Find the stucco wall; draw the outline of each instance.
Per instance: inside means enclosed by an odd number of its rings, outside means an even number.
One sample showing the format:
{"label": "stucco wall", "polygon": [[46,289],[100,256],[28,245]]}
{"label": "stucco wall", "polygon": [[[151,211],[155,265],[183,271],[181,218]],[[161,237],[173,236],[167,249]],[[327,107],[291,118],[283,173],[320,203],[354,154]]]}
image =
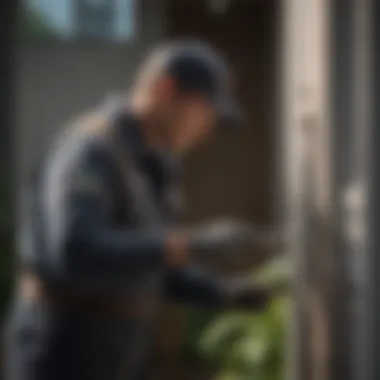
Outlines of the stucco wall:
{"label": "stucco wall", "polygon": [[137,39],[132,43],[120,46],[86,45],[39,43],[18,46],[17,53],[17,68],[15,72],[16,90],[15,88],[16,102],[15,108],[16,118],[14,140],[17,146],[14,150],[16,156],[13,161],[16,166],[18,181],[24,182],[34,162],[39,156],[55,132],[61,127],[63,122],[73,114],[97,103],[107,94],[120,91],[126,88],[130,81],[137,63],[144,51],[162,36],[164,28],[162,5],[163,0],[144,0],[139,2]]}

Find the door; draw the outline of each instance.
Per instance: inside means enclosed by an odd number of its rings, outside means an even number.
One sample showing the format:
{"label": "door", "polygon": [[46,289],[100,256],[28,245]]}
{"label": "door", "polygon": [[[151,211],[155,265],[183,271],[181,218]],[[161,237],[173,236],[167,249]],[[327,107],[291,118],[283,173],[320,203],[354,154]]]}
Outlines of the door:
{"label": "door", "polygon": [[[260,224],[270,224],[276,217],[277,195],[276,155],[277,133],[276,126],[277,100],[276,88],[278,84],[276,59],[278,34],[277,25],[278,0],[262,0],[208,1],[202,0],[166,0],[166,33],[169,38],[194,38],[203,40],[212,44],[224,54],[231,65],[236,82],[236,92],[246,114],[246,126],[238,130],[227,129],[218,131],[216,139],[206,146],[199,148],[186,159],[184,164],[184,189],[187,194],[188,220],[192,222],[213,217],[217,215],[230,215],[254,221]],[[166,310],[161,328],[162,336],[160,363],[168,368],[179,362],[177,356],[181,341],[181,328],[184,315],[178,310]],[[235,261],[234,268],[226,268],[219,263],[210,263],[213,267],[220,266],[222,270],[239,270],[262,260],[264,252],[250,252],[244,258]],[[195,373],[188,374],[189,378],[200,378],[199,369],[195,369]],[[173,374],[173,379],[181,376]]]}

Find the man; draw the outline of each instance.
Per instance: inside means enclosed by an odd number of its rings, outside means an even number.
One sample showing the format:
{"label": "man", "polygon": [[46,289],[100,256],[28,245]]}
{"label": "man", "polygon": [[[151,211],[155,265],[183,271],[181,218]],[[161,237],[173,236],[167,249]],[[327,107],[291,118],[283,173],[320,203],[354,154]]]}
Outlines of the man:
{"label": "man", "polygon": [[191,229],[180,228],[176,222],[180,204],[176,158],[211,137],[217,124],[241,122],[241,115],[230,94],[229,74],[224,61],[209,47],[199,42],[176,42],[160,48],[149,56],[128,96],[111,106],[95,110],[78,119],[60,137],[50,150],[35,176],[25,208],[22,231],[19,279],[8,332],[8,380],[87,380],[140,379],[145,373],[157,306],[164,297],[208,307],[262,307],[266,299],[264,292],[248,285],[240,287],[220,280],[191,266],[190,260],[197,255],[223,251],[254,243],[250,228],[238,223],[219,223]]}

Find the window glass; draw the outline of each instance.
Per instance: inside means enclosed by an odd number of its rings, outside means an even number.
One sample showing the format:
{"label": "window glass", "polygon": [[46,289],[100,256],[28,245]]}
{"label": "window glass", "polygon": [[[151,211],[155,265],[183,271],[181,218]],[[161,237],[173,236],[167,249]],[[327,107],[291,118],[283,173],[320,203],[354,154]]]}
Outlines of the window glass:
{"label": "window glass", "polygon": [[60,40],[64,41],[83,40],[94,40],[121,43],[129,41],[135,37],[136,22],[135,5],[135,0],[23,0],[21,16],[21,38],[28,41],[35,40]]}

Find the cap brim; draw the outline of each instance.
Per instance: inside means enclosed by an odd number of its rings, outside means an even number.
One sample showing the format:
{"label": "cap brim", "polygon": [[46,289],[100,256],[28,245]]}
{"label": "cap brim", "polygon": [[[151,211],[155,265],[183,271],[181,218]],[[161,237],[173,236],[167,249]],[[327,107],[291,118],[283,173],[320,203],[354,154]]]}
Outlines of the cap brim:
{"label": "cap brim", "polygon": [[236,101],[232,99],[224,99],[218,102],[217,106],[218,124],[225,126],[244,126],[245,120],[244,113],[240,105],[238,105]]}

